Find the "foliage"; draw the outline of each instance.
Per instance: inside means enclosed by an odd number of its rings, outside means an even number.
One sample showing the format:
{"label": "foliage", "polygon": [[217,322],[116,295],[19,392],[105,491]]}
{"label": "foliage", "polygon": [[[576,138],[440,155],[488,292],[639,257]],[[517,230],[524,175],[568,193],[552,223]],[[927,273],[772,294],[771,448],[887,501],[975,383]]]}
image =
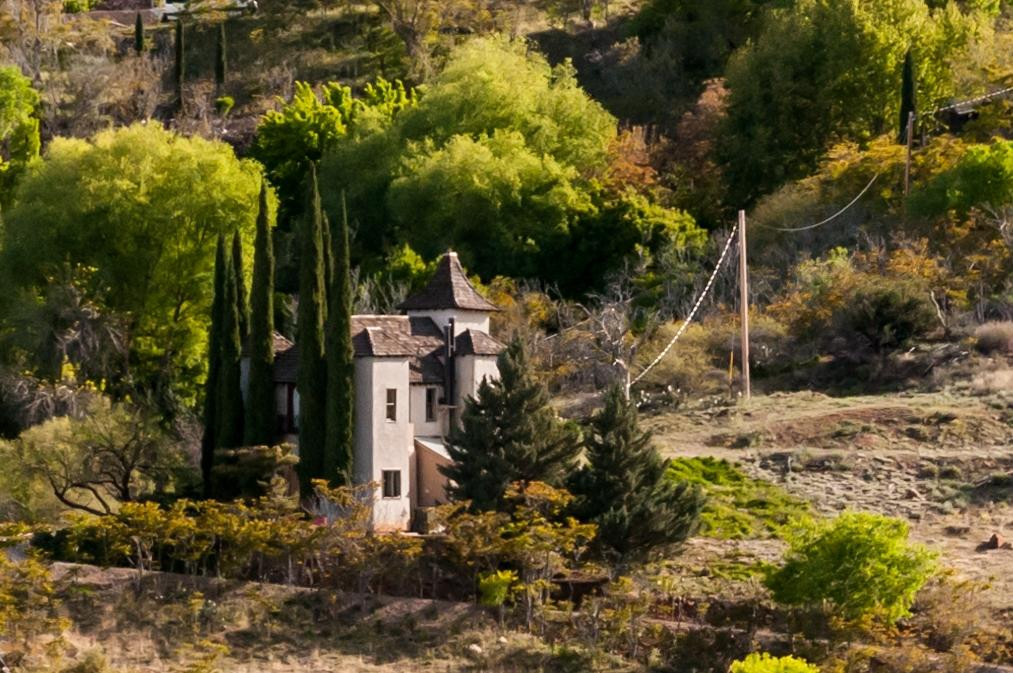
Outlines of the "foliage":
{"label": "foliage", "polygon": [[230,500],[239,498],[250,499],[271,496],[283,496],[288,493],[289,487],[287,476],[298,462],[298,458],[290,444],[271,446],[250,446],[235,448],[219,449],[215,454],[215,461],[212,470],[212,491],[219,499]]}
{"label": "foliage", "polygon": [[244,415],[243,396],[241,387],[242,327],[241,315],[245,312],[245,306],[240,306],[239,284],[243,283],[243,270],[235,265],[241,264],[234,252],[226,261],[224,287],[215,289],[225,293],[220,305],[222,313],[219,319],[219,352],[209,354],[219,359],[218,390],[214,392],[218,397],[217,408],[218,418],[216,424],[216,448],[233,448],[242,444]]}
{"label": "foliage", "polygon": [[478,579],[479,597],[479,602],[483,605],[494,607],[502,606],[506,601],[513,585],[517,583],[519,578],[516,572],[511,570],[496,570],[480,574]]}
{"label": "foliage", "polygon": [[185,467],[185,457],[151,416],[124,403],[114,404],[98,398],[81,418],[59,417],[25,431],[13,444],[16,458],[10,469],[18,471],[28,480],[38,478],[47,483],[54,496],[66,507],[96,514],[107,514],[116,510],[119,504],[162,493],[175,486]]}
{"label": "foliage", "polygon": [[968,148],[953,168],[935,176],[912,195],[912,206],[915,211],[925,216],[938,216],[952,210],[959,216],[967,216],[973,208],[997,211],[1013,202],[1013,140],[997,139],[989,145],[974,145]]}
{"label": "foliage", "polygon": [[301,201],[302,187],[310,163],[320,161],[326,152],[334,148],[339,139],[346,135],[350,127],[364,119],[375,124],[374,119],[388,121],[401,111],[417,104],[417,95],[414,89],[406,89],[402,82],[378,78],[375,83],[367,84],[361,97],[354,97],[350,88],[336,82],[323,83],[318,94],[308,82],[296,82],[291,101],[279,101],[280,109],[267,112],[259,123],[251,154],[266,167],[269,178],[280,194],[285,216],[294,216],[302,211]]}
{"label": "foliage", "polygon": [[773,536],[784,537],[787,524],[810,517],[810,509],[807,503],[791,496],[775,485],[749,477],[729,462],[708,457],[700,458],[677,458],[669,462],[669,475],[674,481],[697,485],[702,489],[706,499],[700,518],[700,535],[724,539],[743,539]]}
{"label": "foliage", "polygon": [[574,474],[571,483],[571,491],[578,497],[573,510],[579,519],[597,524],[596,544],[609,556],[615,555],[623,561],[645,559],[684,540],[693,532],[704,501],[698,486],[676,481],[667,476],[668,464],[651,444],[650,435],[639,430],[635,406],[625,398],[621,388],[613,387],[606,394],[604,407],[591,417],[589,431],[585,438],[587,464]]}
{"label": "foliage", "polygon": [[451,430],[448,451],[453,462],[439,469],[451,481],[450,492],[454,499],[469,501],[476,510],[502,509],[509,485],[513,482],[541,481],[558,486],[573,469],[579,452],[579,433],[570,425],[561,421],[549,404],[549,397],[544,385],[537,381],[528,361],[528,356],[520,341],[514,340],[498,358],[499,380],[482,379],[476,397],[467,399],[461,413],[461,427]]}
{"label": "foliage", "polygon": [[789,547],[782,566],[769,572],[765,581],[777,601],[784,604],[817,607],[826,602],[836,614],[848,621],[871,616],[894,622],[907,615],[917,592],[934,571],[933,554],[920,545],[908,543],[908,525],[901,520],[869,513],[845,513],[830,521],[809,524],[788,538]]}
{"label": "foliage", "polygon": [[312,479],[330,479],[325,473],[327,374],[325,356],[325,327],[327,316],[327,287],[325,270],[324,223],[320,200],[315,164],[311,164],[307,193],[308,206],[298,233],[301,251],[300,284],[296,341],[300,345],[297,382],[300,404],[299,422],[300,444],[300,457],[299,472],[301,489],[305,495],[310,492]]}
{"label": "foliage", "polygon": [[99,133],[90,140],[55,139],[48,147],[43,161],[34,164],[22,182],[16,206],[5,219],[3,259],[11,284],[42,295],[53,277],[59,277],[66,264],[90,271],[82,276],[84,296],[107,312],[125,320],[132,375],[163,399],[178,395],[180,402],[195,404],[205,365],[211,300],[214,248],[217,235],[240,231],[246,247],[251,242],[261,178],[255,163],[237,160],[229,147],[221,143],[176,136],[157,124],[137,125]]}
{"label": "foliage", "polygon": [[339,226],[333,237],[333,252],[334,268],[329,293],[326,351],[327,366],[326,433],[323,467],[323,477],[335,483],[351,484],[353,478],[354,440],[354,376],[355,372],[354,353],[351,336],[352,296],[352,285],[347,212],[343,208]]}
{"label": "foliage", "polygon": [[40,103],[39,93],[32,88],[31,81],[21,73],[17,67],[7,65],[0,68],[0,152],[0,208],[6,209],[11,202],[15,185],[26,169],[31,159],[37,156],[40,148],[39,125],[37,110]]}
{"label": "foliage", "polygon": [[39,649],[59,638],[66,624],[59,616],[56,588],[46,565],[33,557],[18,561],[12,561],[0,550],[0,641],[33,651]]}
{"label": "foliage", "polygon": [[887,0],[859,4],[848,0],[799,0],[788,8],[769,11],[757,40],[741,49],[732,59],[726,75],[730,93],[727,119],[719,148],[733,198],[744,203],[782,184],[810,173],[830,144],[843,138],[862,142],[886,130],[898,114],[903,59],[910,49],[914,61],[919,98],[926,109],[945,99],[952,91],[952,65],[976,31],[975,17],[963,16],[953,3],[932,12],[922,0]]}
{"label": "foliage", "polygon": [[251,298],[250,336],[248,344],[249,360],[249,380],[244,429],[244,442],[248,445],[266,444],[272,441],[276,432],[276,403],[273,365],[274,359],[274,250],[272,236],[272,214],[269,208],[267,185],[265,181],[261,187],[254,252]]}
{"label": "foliage", "polygon": [[729,673],[819,673],[819,669],[803,660],[792,656],[774,657],[767,653],[752,653],[742,660],[732,662]]}
{"label": "foliage", "polygon": [[979,325],[974,331],[975,347],[984,354],[998,353],[1013,354],[1013,321],[1002,322],[994,321]]}

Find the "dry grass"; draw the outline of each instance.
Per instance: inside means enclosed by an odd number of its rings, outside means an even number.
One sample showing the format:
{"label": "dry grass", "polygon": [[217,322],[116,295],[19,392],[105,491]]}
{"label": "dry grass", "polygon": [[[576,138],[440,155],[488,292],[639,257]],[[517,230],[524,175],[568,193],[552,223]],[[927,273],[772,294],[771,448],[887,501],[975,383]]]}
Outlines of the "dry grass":
{"label": "dry grass", "polygon": [[1013,355],[1013,321],[992,321],[981,325],[976,328],[974,334],[976,347],[982,354],[998,354]]}

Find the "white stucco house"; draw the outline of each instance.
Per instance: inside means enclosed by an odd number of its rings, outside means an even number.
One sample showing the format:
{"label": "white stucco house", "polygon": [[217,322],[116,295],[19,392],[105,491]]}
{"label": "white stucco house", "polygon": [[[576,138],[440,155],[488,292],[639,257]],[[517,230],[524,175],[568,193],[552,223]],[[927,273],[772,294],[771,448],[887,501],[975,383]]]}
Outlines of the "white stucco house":
{"label": "white stucco house", "polygon": [[[446,479],[437,468],[450,462],[444,442],[465,399],[475,394],[484,377],[498,377],[497,358],[504,346],[489,335],[490,314],[498,309],[477,292],[466,276],[455,252],[444,254],[427,286],[400,305],[401,315],[353,315],[352,332],[355,361],[355,479],[360,483],[377,483],[372,524],[378,530],[410,530],[416,510],[446,502]],[[299,401],[297,390],[298,346],[277,335],[274,366],[279,437],[298,445]]]}

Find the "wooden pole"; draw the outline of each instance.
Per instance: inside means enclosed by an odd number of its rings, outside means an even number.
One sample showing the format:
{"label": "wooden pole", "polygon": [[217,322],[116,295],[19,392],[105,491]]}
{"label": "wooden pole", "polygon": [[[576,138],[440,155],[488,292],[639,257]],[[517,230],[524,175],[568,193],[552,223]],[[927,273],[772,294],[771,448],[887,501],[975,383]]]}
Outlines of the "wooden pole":
{"label": "wooden pole", "polygon": [[915,116],[915,112],[909,112],[906,130],[906,155],[904,179],[904,196],[908,196],[910,188],[910,179],[914,130]]}
{"label": "wooden pole", "polygon": [[747,261],[747,244],[745,210],[739,210],[738,215],[740,298],[741,344],[741,366],[743,385],[743,394],[746,401],[751,399],[750,363],[749,350],[749,311]]}

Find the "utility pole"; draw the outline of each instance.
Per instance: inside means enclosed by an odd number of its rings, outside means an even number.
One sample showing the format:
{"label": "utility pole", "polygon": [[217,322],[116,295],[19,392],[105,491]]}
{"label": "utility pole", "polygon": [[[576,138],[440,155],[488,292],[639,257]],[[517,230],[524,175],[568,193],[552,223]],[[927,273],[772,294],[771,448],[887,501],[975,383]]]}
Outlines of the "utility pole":
{"label": "utility pole", "polygon": [[743,383],[743,392],[745,400],[751,400],[751,394],[749,344],[749,311],[747,261],[747,244],[745,210],[738,210],[738,217],[740,300],[741,344],[741,368]]}
{"label": "utility pole", "polygon": [[906,131],[906,157],[904,179],[904,194],[906,198],[909,194],[913,139],[914,135],[915,112],[911,111],[908,116]]}

